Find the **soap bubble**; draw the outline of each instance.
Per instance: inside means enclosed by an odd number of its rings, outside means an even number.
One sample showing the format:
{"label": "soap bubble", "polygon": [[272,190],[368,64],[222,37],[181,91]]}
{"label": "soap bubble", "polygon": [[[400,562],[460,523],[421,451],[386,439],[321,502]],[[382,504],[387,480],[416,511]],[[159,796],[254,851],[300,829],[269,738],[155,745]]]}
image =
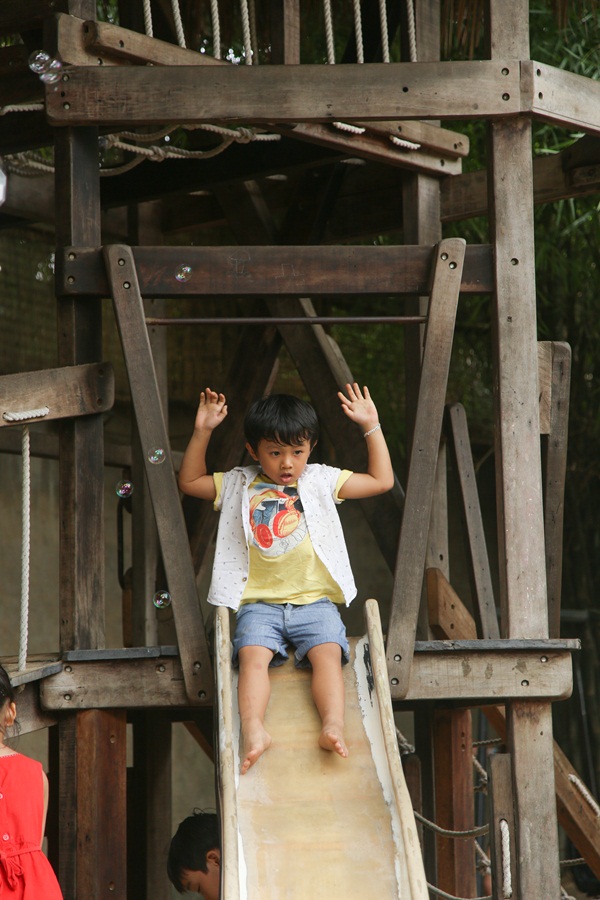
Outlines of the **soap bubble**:
{"label": "soap bubble", "polygon": [[52,59],[44,72],[40,73],[40,80],[45,83],[49,84],[53,84],[57,82],[61,79],[62,71],[62,63],[57,59]]}
{"label": "soap bubble", "polygon": [[162,464],[166,458],[166,453],[164,449],[160,448],[153,448],[148,452],[147,457],[151,464],[156,465]]}
{"label": "soap bubble", "polygon": [[48,70],[49,66],[52,61],[52,57],[44,51],[39,50],[33,52],[29,57],[28,62],[29,68],[36,74],[40,75]]}
{"label": "soap bubble", "polygon": [[183,282],[187,282],[191,279],[192,273],[192,267],[188,265],[180,265],[177,269],[175,275],[176,280]]}
{"label": "soap bubble", "polygon": [[118,497],[123,498],[127,498],[131,496],[133,492],[133,483],[129,480],[125,479],[118,482],[116,486],[116,493]]}
{"label": "soap bubble", "polygon": [[154,606],[159,609],[168,607],[171,603],[171,596],[169,592],[165,590],[160,590],[162,591],[158,591],[154,594],[153,601]]}

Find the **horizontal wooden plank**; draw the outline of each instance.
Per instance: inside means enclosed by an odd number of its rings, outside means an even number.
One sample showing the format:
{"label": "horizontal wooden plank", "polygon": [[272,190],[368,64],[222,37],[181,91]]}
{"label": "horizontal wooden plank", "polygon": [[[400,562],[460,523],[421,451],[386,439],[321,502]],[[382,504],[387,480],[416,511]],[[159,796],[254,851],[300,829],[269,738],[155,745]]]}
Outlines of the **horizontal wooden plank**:
{"label": "horizontal wooden plank", "polygon": [[66,71],[60,84],[45,86],[48,120],[55,125],[99,124],[126,125],[131,128],[143,124],[178,123],[193,124],[206,122],[281,123],[406,119],[454,119],[480,117],[492,118],[521,112],[519,61],[505,61],[369,64],[350,66],[303,65],[299,66],[195,66],[73,67]]}
{"label": "horizontal wooden plank", "polygon": [[[581,639],[475,639],[415,641],[415,652],[439,653],[456,652],[490,652],[512,654],[524,652],[544,654],[550,651],[577,651],[581,649]],[[466,616],[461,620],[459,627],[463,626]]]}
{"label": "horizontal wooden plank", "polygon": [[[112,408],[114,401],[114,374],[110,362],[97,363],[0,376],[0,427],[37,421],[44,421],[100,413]],[[37,411],[41,411],[47,408],[48,412],[43,415],[33,415]]]}
{"label": "horizontal wooden plank", "polygon": [[[570,695],[572,682],[571,671],[571,656],[568,650],[514,650],[507,652],[498,650],[448,649],[425,650],[417,643],[406,702],[432,700],[495,702],[511,698],[529,699],[543,697],[562,699]],[[41,705],[44,709],[53,710],[96,708],[114,708],[185,707],[189,705],[179,659],[170,656],[150,659],[116,659],[64,662],[61,672],[44,679],[40,686]]]}
{"label": "horizontal wooden plank", "polygon": [[63,652],[63,661],[84,661],[117,660],[157,658],[161,656],[178,656],[178,648],[174,645],[165,645],[161,646],[94,649],[80,649]]}
{"label": "horizontal wooden plank", "polygon": [[14,656],[4,657],[0,662],[7,672],[13,686],[20,686],[31,682],[38,681],[48,675],[58,673],[62,668],[62,664],[58,653],[54,654],[33,654],[28,656],[24,670],[19,670],[18,665],[18,657]]}
{"label": "horizontal wooden plank", "polygon": [[[433,248],[425,246],[335,246],[323,247],[291,246],[233,246],[227,247],[132,247],[142,296],[167,298],[206,295],[259,295],[424,294],[429,293]],[[88,248],[67,248],[56,255],[56,277],[62,294],[108,297],[109,289],[101,251]],[[490,245],[467,246],[460,292],[471,293],[490,293],[493,289],[492,254]],[[181,266],[190,267],[184,282],[177,279]]]}
{"label": "horizontal wooden plank", "polygon": [[591,133],[600,134],[600,84],[597,80],[579,75],[534,61],[523,61],[521,65],[523,94],[526,103],[537,117],[568,128]]}
{"label": "horizontal wooden plank", "polygon": [[392,699],[423,700],[438,700],[443,699],[481,702],[485,698],[510,699],[564,699],[570,696],[572,689],[572,664],[570,651],[513,651],[509,653],[498,651],[457,651],[415,652],[407,696],[395,698],[393,678],[391,685]]}

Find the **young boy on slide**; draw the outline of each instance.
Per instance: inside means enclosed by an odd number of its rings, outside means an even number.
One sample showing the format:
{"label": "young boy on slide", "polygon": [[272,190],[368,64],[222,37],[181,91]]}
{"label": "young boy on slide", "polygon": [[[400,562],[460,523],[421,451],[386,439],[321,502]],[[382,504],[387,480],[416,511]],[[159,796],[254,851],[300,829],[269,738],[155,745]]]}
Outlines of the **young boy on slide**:
{"label": "young boy on slide", "polygon": [[345,758],[349,753],[344,738],[344,688],[341,664],[348,661],[348,642],[337,606],[350,603],[357,593],[335,504],[344,500],[373,496],[392,489],[394,477],[389,454],[370,392],[354,383],[338,394],[344,412],[362,431],[368,450],[367,472],[359,473],[308,462],[319,435],[316,413],[309,403],[289,395],[270,395],[251,405],[244,423],[247,450],[258,465],[236,468],[224,473],[207,474],[206,451],[213,431],[227,416],[226,396],[208,388],[201,392],[194,428],[179,471],[179,486],[183,493],[211,501],[221,513],[212,578],[207,601],[237,610],[232,659],[239,667],[238,695],[243,747],[241,773],[245,774],[272,742],[263,722],[270,694],[268,668],[285,662],[289,643],[295,647],[295,666],[312,668],[312,695],[323,724],[318,745]]}

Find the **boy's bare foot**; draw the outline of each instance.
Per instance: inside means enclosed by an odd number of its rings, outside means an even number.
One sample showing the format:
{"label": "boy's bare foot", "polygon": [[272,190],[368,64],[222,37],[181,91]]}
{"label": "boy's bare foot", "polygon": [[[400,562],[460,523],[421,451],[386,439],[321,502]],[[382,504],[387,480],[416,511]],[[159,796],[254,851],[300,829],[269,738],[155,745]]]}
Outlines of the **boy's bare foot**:
{"label": "boy's bare foot", "polygon": [[343,731],[335,726],[323,726],[322,730],[319,737],[319,746],[323,749],[337,753],[344,758],[348,757],[348,750],[343,737]]}
{"label": "boy's bare foot", "polygon": [[244,775],[249,769],[269,747],[272,741],[271,737],[261,724],[242,727],[242,744],[244,751],[244,757],[241,765],[240,774]]}

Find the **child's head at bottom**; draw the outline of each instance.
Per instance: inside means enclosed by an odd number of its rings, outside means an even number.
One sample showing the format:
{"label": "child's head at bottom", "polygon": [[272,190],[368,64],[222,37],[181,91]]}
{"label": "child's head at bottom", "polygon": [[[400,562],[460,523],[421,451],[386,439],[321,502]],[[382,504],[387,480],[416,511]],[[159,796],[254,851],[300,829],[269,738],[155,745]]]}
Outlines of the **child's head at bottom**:
{"label": "child's head at bottom", "polygon": [[195,813],[182,821],[171,841],[167,862],[167,873],[171,882],[179,893],[200,888],[204,897],[210,900],[218,898],[220,866],[220,834],[217,814],[195,810]]}
{"label": "child's head at bottom", "polygon": [[244,429],[246,440],[255,452],[261,440],[273,441],[281,444],[294,446],[307,440],[312,449],[319,438],[319,426],[316,413],[311,404],[299,398],[285,394],[273,394],[254,402],[247,412],[244,422]]}
{"label": "child's head at bottom", "polygon": [[0,664],[0,737],[3,741],[6,736],[6,730],[14,724],[16,716],[16,709],[15,702],[16,694],[6,670]]}

